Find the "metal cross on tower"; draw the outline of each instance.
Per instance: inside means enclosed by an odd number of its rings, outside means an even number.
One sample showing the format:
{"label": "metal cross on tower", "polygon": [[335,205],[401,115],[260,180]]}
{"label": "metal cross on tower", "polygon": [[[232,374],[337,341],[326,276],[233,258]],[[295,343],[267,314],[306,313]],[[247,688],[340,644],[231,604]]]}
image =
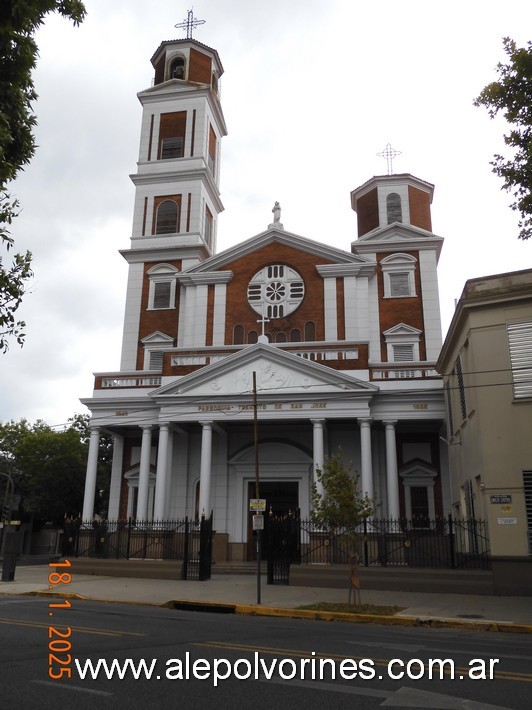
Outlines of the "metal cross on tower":
{"label": "metal cross on tower", "polygon": [[193,30],[200,25],[205,24],[206,20],[199,20],[193,16],[193,8],[187,12],[187,19],[182,22],[175,25],[176,28],[186,30],[187,35],[187,39],[191,39]]}
{"label": "metal cross on tower", "polygon": [[397,151],[391,147],[390,143],[387,144],[384,150],[377,154],[380,157],[384,157],[387,161],[387,169],[388,175],[392,175],[392,161],[396,156],[401,155],[401,151]]}

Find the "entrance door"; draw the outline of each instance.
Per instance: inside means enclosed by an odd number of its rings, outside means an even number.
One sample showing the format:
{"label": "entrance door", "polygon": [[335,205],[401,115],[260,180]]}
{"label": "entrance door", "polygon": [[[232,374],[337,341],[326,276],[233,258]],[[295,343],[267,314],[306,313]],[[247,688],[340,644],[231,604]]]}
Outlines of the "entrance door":
{"label": "entrance door", "polygon": [[[273,515],[282,515],[297,511],[299,507],[299,487],[297,482],[272,481],[261,482],[260,483],[260,497],[266,500],[266,515],[269,515],[271,510]],[[249,510],[249,500],[255,497],[255,482],[249,482],[248,487],[248,525],[247,548],[247,557],[248,561],[255,559],[255,536],[252,526],[252,514]]]}

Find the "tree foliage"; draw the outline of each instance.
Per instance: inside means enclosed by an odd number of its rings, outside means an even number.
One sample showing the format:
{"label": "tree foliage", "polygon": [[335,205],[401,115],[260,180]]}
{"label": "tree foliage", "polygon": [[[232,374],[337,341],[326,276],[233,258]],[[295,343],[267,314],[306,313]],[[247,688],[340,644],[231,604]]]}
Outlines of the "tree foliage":
{"label": "tree foliage", "polygon": [[[70,419],[68,428],[57,432],[40,419],[32,425],[25,419],[0,425],[0,472],[9,474],[15,483],[15,496],[18,501],[19,512],[32,512],[38,520],[60,524],[65,514],[77,516],[82,508],[88,447],[88,416],[77,415]],[[112,452],[112,437],[103,436],[98,463],[98,505],[103,506],[103,500],[108,493]]]}
{"label": "tree foliage", "polygon": [[86,11],[83,3],[79,0],[3,0],[0,4],[0,240],[2,251],[0,255],[0,353],[8,349],[8,339],[13,336],[19,344],[23,345],[25,322],[16,320],[15,315],[26,289],[25,283],[32,277],[31,265],[31,252],[13,254],[10,263],[5,266],[4,259],[14,243],[9,228],[18,213],[18,201],[10,196],[8,185],[30,161],[35,151],[35,141],[33,133],[36,121],[31,105],[37,98],[32,76],[39,50],[33,36],[49,13],[56,12],[78,24],[83,21]]}
{"label": "tree foliage", "polygon": [[311,516],[314,522],[324,529],[334,530],[340,528],[354,528],[374,512],[374,502],[366,496],[361,496],[359,490],[359,477],[352,469],[352,465],[345,466],[342,449],[338,449],[337,454],[327,457],[324,463],[323,469],[317,469],[317,479],[323,489],[322,494],[314,482],[312,488],[312,509]]}
{"label": "tree foliage", "polygon": [[504,49],[508,57],[508,63],[497,65],[499,80],[488,84],[473,103],[477,106],[486,106],[492,119],[501,111],[512,129],[504,137],[504,142],[512,150],[509,158],[496,153],[492,162],[493,172],[503,179],[503,188],[512,193],[514,200],[509,207],[520,213],[519,230],[519,238],[525,240],[532,236],[532,42],[528,42],[526,48],[518,48],[514,40],[507,37],[503,39]]}

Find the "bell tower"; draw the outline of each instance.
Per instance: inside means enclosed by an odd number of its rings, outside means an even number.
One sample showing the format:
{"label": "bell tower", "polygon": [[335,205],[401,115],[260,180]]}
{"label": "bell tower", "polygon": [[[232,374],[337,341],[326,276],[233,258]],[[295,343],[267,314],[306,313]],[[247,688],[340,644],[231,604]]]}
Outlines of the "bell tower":
{"label": "bell tower", "polygon": [[223,211],[219,190],[220,158],[221,139],[227,132],[220,101],[219,82],[223,69],[217,52],[192,38],[162,42],[151,60],[155,72],[153,85],[137,94],[143,109],[137,173],[131,176],[136,189],[131,250],[170,251],[184,260],[182,269],[203,260],[215,252],[218,215]]}
{"label": "bell tower", "polygon": [[192,38],[193,23],[188,18],[187,38],[162,42],[151,59],[154,70],[153,85],[137,94],[143,109],[137,172],[131,176],[135,189],[133,222],[130,247],[121,251],[129,266],[121,363],[121,370],[144,370],[159,367],[163,348],[177,342],[180,298],[176,275],[215,254],[218,217],[223,210],[219,188],[221,139],[228,134],[220,102],[220,80],[223,70],[217,51]]}

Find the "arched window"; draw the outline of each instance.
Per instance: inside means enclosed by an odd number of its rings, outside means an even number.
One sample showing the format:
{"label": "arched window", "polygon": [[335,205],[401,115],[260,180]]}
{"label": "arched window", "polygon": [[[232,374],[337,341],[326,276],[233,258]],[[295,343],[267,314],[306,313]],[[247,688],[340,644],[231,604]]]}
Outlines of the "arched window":
{"label": "arched window", "polygon": [[177,203],[173,200],[165,200],[158,205],[156,215],[156,227],[155,232],[157,235],[162,234],[170,234],[178,232],[178,217],[179,209]]}
{"label": "arched window", "polygon": [[398,193],[389,193],[386,198],[387,214],[387,223],[390,224],[394,222],[402,222],[402,215],[401,198]]}
{"label": "arched window", "polygon": [[241,325],[236,325],[234,326],[233,337],[233,344],[244,344],[244,327]]}
{"label": "arched window", "polygon": [[283,332],[278,332],[276,335],[276,342],[279,343],[283,343],[287,341],[286,334]]}
{"label": "arched window", "polygon": [[301,331],[298,329],[292,329],[290,333],[290,341],[293,342],[301,342]]}
{"label": "arched window", "polygon": [[253,330],[248,332],[247,340],[248,344],[254,344],[258,342],[258,332]]}
{"label": "arched window", "polygon": [[172,60],[170,65],[169,78],[172,79],[185,79],[185,60],[183,56],[178,56]]}
{"label": "arched window", "polygon": [[315,323],[311,321],[305,322],[304,331],[304,341],[316,341],[316,330]]}

